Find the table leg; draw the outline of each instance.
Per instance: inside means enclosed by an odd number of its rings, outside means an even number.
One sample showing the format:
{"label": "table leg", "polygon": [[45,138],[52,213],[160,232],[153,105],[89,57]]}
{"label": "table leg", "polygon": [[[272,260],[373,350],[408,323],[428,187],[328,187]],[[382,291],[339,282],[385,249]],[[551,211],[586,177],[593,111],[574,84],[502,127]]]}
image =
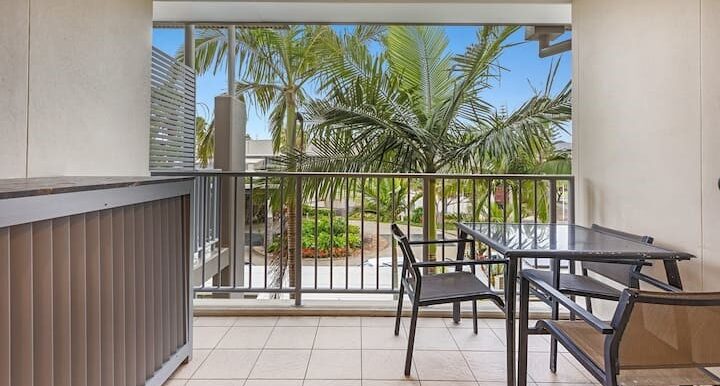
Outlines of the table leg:
{"label": "table leg", "polygon": [[[456,324],[460,323],[461,317],[461,311],[459,302],[453,302],[453,322]],[[456,260],[461,260],[464,258],[465,248],[465,242],[459,242],[457,246],[457,251]],[[460,240],[467,240],[468,236],[466,232],[462,231],[459,231],[458,238]],[[461,269],[461,267],[457,265],[456,271]]]}
{"label": "table leg", "polygon": [[[560,259],[552,259],[551,268],[552,266],[552,282],[553,288],[558,289],[560,288]],[[550,357],[550,368],[551,372],[555,373],[557,369],[557,357],[558,343],[555,337],[551,338]],[[559,305],[557,301],[553,300],[551,304],[551,316],[552,320],[558,320],[559,316]]]}
{"label": "table leg", "polygon": [[677,261],[675,260],[665,260],[663,261],[666,272],[667,280],[668,284],[682,290],[683,288],[678,266]]}
{"label": "table leg", "polygon": [[516,293],[518,259],[514,258],[508,258],[508,263],[506,273],[505,287],[506,323],[506,337],[507,345],[506,349],[507,361],[506,365],[507,369],[507,386],[515,386],[515,335],[515,315]]}

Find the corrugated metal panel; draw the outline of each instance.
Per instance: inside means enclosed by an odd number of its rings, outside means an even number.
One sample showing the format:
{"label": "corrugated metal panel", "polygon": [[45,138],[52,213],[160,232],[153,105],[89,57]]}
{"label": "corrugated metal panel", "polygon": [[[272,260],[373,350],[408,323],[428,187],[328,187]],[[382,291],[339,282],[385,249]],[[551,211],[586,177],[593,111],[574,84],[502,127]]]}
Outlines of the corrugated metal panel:
{"label": "corrugated metal panel", "polygon": [[154,47],[152,53],[151,88],[150,147],[150,170],[173,169],[193,169],[195,158],[195,74],[193,69],[179,62],[173,57]]}
{"label": "corrugated metal panel", "polygon": [[162,379],[153,379],[167,362],[189,343],[187,296],[188,270],[181,268],[189,266],[189,196],[180,196],[126,206],[0,228],[0,284],[4,286],[0,294],[0,386],[67,385],[157,385]]}

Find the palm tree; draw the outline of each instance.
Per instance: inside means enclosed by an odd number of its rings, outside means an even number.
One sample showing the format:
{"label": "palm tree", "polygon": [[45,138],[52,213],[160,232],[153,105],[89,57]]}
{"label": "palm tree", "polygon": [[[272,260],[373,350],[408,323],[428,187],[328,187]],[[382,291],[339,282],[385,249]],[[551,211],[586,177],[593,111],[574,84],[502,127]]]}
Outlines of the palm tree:
{"label": "palm tree", "polygon": [[[312,170],[334,168],[356,171],[415,172],[431,174],[444,171],[483,172],[491,159],[510,159],[521,153],[534,153],[543,143],[551,140],[552,133],[570,118],[570,85],[556,95],[550,94],[550,87],[529,100],[516,111],[508,114],[500,113],[481,98],[482,93],[490,87],[501,71],[497,61],[517,27],[483,27],[477,30],[476,41],[463,54],[452,56],[447,52],[448,38],[442,28],[422,26],[391,26],[382,44],[382,51],[378,54],[359,49],[341,57],[328,57],[326,61],[331,68],[323,85],[328,96],[312,102],[308,108],[310,137],[319,154],[312,157],[298,155],[303,168]],[[429,205],[426,217],[430,236],[436,235],[436,179],[430,178],[425,189]],[[431,247],[428,258],[435,260],[435,251]]]}

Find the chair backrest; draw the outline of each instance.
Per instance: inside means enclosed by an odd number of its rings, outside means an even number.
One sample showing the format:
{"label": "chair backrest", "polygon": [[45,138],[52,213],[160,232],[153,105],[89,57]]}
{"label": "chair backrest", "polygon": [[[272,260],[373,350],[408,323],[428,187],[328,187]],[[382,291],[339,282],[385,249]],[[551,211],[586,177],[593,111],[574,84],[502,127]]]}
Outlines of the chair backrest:
{"label": "chair backrest", "polygon": [[[582,261],[581,265],[583,269],[586,269],[619,283],[627,287],[637,287],[637,280],[633,278],[632,273],[636,266],[628,264],[618,264]],[[649,236],[641,236],[593,224],[591,228],[596,231],[638,242],[652,244],[653,238]]]}
{"label": "chair backrest", "polygon": [[678,293],[642,291],[635,289],[625,289],[612,322],[617,333],[606,342],[610,350],[617,349],[619,369],[678,368],[720,366],[720,293]]}
{"label": "chair backrest", "polygon": [[408,237],[405,235],[397,224],[393,223],[391,226],[391,230],[394,238],[398,243],[400,247],[403,257],[403,273],[408,272],[416,279],[420,276],[420,270],[412,265],[417,262],[417,261],[411,247],[409,243]]}

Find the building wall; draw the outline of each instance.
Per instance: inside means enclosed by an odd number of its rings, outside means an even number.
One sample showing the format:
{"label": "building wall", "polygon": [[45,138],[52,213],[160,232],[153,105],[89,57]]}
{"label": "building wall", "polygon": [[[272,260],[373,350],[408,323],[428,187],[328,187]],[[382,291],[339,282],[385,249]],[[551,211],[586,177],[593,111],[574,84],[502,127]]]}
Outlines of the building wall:
{"label": "building wall", "polygon": [[0,37],[0,51],[6,53],[0,60],[1,72],[0,103],[11,105],[10,109],[0,113],[0,128],[3,139],[0,143],[0,177],[12,177],[62,175],[148,175],[149,80],[152,20],[152,0],[8,0],[0,4],[0,20],[7,32]]}
{"label": "building wall", "polygon": [[0,1],[0,25],[4,29],[0,35],[0,78],[0,178],[24,177],[26,162],[27,94],[28,32],[28,20],[29,0],[12,0],[8,1]]}
{"label": "building wall", "polygon": [[706,290],[720,290],[720,187],[717,182],[720,177],[720,74],[718,70],[720,66],[720,1],[714,0],[702,0],[701,7],[701,85],[702,91],[701,96],[702,122],[703,134],[702,139],[703,173],[702,177],[703,229],[703,283]]}
{"label": "building wall", "polygon": [[597,223],[655,237],[657,244],[694,253],[699,259],[681,267],[683,278],[690,289],[717,289],[720,285],[709,273],[720,273],[720,257],[717,239],[720,222],[720,198],[717,187],[720,159],[718,155],[720,111],[718,99],[718,49],[720,2],[713,0],[573,0],[574,96],[574,168],[578,184],[578,223]]}

